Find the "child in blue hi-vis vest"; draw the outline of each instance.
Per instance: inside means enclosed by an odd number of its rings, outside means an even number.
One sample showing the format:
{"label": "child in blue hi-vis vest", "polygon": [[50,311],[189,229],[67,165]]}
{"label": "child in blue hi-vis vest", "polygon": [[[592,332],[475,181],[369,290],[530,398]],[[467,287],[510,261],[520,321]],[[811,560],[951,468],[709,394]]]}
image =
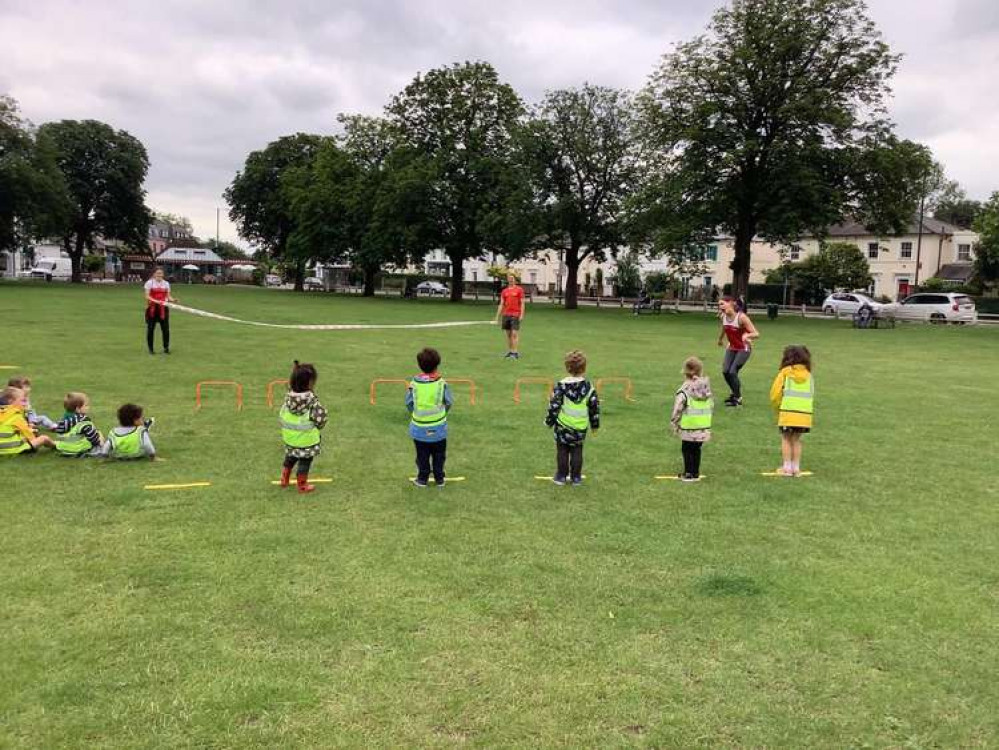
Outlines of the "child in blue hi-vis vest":
{"label": "child in blue hi-vis vest", "polygon": [[302,494],[313,492],[316,488],[307,482],[312,462],[321,450],[321,430],[327,425],[328,413],[313,391],[318,375],[315,367],[311,364],[301,364],[296,360],[289,381],[289,390],[279,413],[282,437],[285,447],[285,454],[280,483],[281,487],[288,487],[292,469],[298,466],[296,476],[298,492]]}
{"label": "child in blue hi-vis vest", "polygon": [[709,379],[703,376],[703,363],[696,357],[691,357],[684,361],[683,371],[684,381],[675,394],[670,420],[672,430],[681,440],[681,445],[684,469],[678,476],[680,480],[688,482],[697,481],[700,477],[701,452],[703,444],[710,440],[713,408],[713,400]]}
{"label": "child in blue hi-vis vest", "polygon": [[553,429],[556,446],[556,471],[552,481],[557,485],[563,485],[567,482],[577,485],[582,484],[583,452],[584,441],[589,430],[597,431],[600,425],[600,405],[596,390],[585,376],[587,362],[584,353],[574,349],[565,355],[565,365],[568,375],[555,386],[552,393],[545,422]]}
{"label": "child in blue hi-vis vest", "polygon": [[441,361],[440,353],[434,348],[425,348],[417,354],[417,362],[421,372],[411,380],[406,393],[406,406],[411,415],[409,431],[416,450],[417,475],[413,481],[416,487],[426,487],[432,472],[436,486],[443,487],[445,483],[445,467],[448,435],[447,416],[453,404],[450,388],[438,371]]}

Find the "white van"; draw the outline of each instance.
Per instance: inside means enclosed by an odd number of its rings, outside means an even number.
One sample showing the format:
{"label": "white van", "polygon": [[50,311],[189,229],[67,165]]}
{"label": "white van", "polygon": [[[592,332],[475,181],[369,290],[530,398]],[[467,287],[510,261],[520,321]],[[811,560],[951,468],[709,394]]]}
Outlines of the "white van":
{"label": "white van", "polygon": [[72,273],[71,259],[62,257],[56,258],[48,257],[38,259],[29,272],[29,277],[33,279],[45,279],[46,281],[59,280],[70,280]]}

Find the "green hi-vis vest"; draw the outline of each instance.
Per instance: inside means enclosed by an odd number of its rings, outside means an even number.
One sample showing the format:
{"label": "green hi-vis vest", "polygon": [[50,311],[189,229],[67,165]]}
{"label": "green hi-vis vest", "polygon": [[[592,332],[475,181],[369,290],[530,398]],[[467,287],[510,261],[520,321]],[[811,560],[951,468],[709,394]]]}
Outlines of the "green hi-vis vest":
{"label": "green hi-vis vest", "polygon": [[557,419],[559,423],[568,428],[581,432],[587,430],[589,426],[589,415],[587,401],[593,389],[591,388],[586,391],[581,400],[574,401],[565,396]]}
{"label": "green hi-vis vest", "polygon": [[108,437],[111,444],[111,457],[115,458],[128,459],[138,458],[144,456],[141,441],[142,434],[145,428],[136,427],[129,432],[123,435],[118,435],[114,429],[110,431]]}
{"label": "green hi-vis vest", "polygon": [[410,384],[413,394],[413,408],[411,416],[412,423],[422,428],[437,427],[447,422],[447,410],[444,402],[445,382],[442,378],[435,381],[424,381],[413,379]]}
{"label": "green hi-vis vest", "polygon": [[814,383],[810,373],[805,383],[799,383],[789,376],[785,377],[782,399],[780,405],[780,411],[793,412],[809,414],[813,414],[813,405]]}
{"label": "green hi-vis vest", "polygon": [[16,429],[13,425],[13,420],[21,414],[13,411],[9,413],[8,421],[0,423],[0,455],[15,455],[30,449],[30,445]]}
{"label": "green hi-vis vest", "polygon": [[88,439],[82,433],[83,427],[92,423],[87,418],[78,422],[65,434],[57,437],[55,443],[57,451],[63,455],[74,456],[81,455],[90,452],[93,447]]}
{"label": "green hi-vis vest", "polygon": [[695,398],[689,394],[685,394],[687,400],[686,407],[679,420],[679,428],[683,430],[704,430],[711,429],[713,409],[713,398]]}
{"label": "green hi-vis vest", "polygon": [[282,406],[279,415],[282,438],[286,446],[293,448],[309,448],[319,444],[321,440],[320,431],[311,420],[308,413],[296,414],[290,411],[286,406]]}

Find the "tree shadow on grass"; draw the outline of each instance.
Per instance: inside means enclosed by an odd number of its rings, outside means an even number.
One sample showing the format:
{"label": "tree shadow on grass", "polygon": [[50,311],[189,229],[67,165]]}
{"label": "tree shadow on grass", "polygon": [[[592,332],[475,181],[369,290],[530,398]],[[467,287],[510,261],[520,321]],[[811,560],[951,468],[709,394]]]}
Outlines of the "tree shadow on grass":
{"label": "tree shadow on grass", "polygon": [[704,596],[721,597],[741,596],[745,597],[763,594],[763,588],[753,579],[747,576],[735,575],[712,574],[701,579],[695,587],[698,593]]}

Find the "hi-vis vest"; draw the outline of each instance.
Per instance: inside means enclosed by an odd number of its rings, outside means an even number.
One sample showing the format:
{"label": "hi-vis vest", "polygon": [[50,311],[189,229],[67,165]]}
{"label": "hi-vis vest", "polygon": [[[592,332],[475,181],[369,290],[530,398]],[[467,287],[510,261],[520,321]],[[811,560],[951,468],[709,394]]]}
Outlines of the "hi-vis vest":
{"label": "hi-vis vest", "polygon": [[147,428],[141,427],[136,427],[129,432],[123,435],[117,434],[115,430],[111,430],[107,436],[111,444],[111,457],[115,458],[128,459],[138,458],[143,456],[143,452],[141,442],[142,433]]}
{"label": "hi-vis vest", "polygon": [[813,403],[814,383],[810,373],[805,383],[799,383],[789,376],[785,377],[782,399],[780,405],[780,411],[813,414]]}
{"label": "hi-vis vest", "polygon": [[3,421],[0,424],[0,455],[15,455],[30,449],[30,445],[16,429],[13,424],[14,420],[23,414],[18,411],[10,410],[4,417]]}
{"label": "hi-vis vest", "polygon": [[308,412],[301,414],[296,414],[288,410],[286,406],[282,406],[279,415],[282,438],[286,446],[294,448],[309,448],[319,444],[321,440],[320,431],[311,420]]}
{"label": "hi-vis vest", "polygon": [[565,396],[557,419],[559,423],[568,428],[582,432],[587,430],[589,426],[589,415],[587,402],[593,389],[590,387],[579,401],[574,401]]}
{"label": "hi-vis vest", "polygon": [[435,381],[423,381],[415,379],[410,382],[413,395],[413,407],[411,418],[413,424],[423,428],[436,427],[445,424],[447,420],[447,411],[444,400],[445,390],[445,382],[442,378]]}
{"label": "hi-vis vest", "polygon": [[713,398],[696,398],[688,393],[686,397],[686,407],[680,417],[679,428],[683,430],[701,430],[710,429],[712,424]]}
{"label": "hi-vis vest", "polygon": [[56,448],[59,453],[72,456],[81,455],[90,451],[92,448],[90,441],[82,433],[82,428],[93,423],[86,419],[78,422],[66,433],[56,438]]}

